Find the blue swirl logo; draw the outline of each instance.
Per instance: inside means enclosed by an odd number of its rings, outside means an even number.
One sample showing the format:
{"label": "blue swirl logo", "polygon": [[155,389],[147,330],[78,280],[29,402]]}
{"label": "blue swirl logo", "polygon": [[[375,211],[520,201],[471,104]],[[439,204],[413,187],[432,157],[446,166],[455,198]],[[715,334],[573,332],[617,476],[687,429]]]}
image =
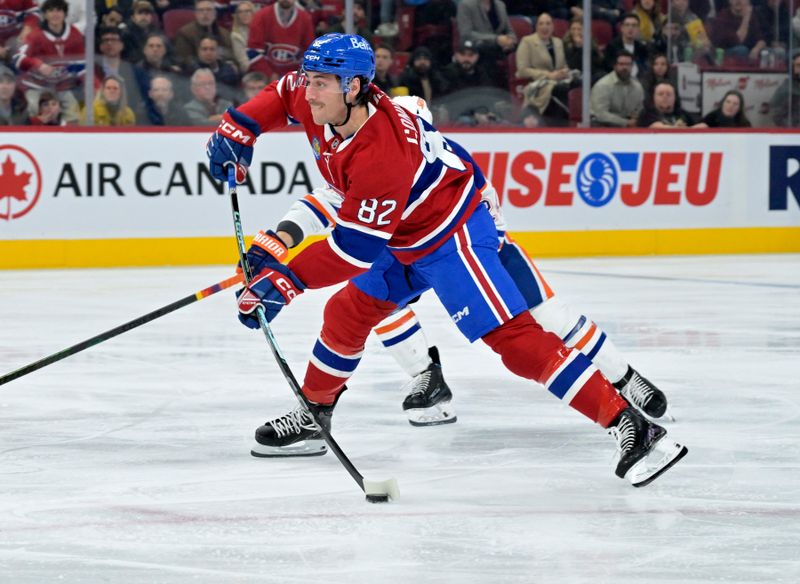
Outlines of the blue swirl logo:
{"label": "blue swirl logo", "polygon": [[607,155],[600,153],[592,153],[584,158],[578,167],[576,179],[576,186],[578,194],[589,205],[595,207],[605,206],[613,197],[618,187],[618,173],[615,165]]}

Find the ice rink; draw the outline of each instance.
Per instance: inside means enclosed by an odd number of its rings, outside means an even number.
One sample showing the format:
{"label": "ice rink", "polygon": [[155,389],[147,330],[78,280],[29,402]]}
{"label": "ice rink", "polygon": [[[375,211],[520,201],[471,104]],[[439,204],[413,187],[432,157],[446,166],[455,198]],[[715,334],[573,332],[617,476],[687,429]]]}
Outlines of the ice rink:
{"label": "ice rink", "polygon": [[[247,330],[236,321],[232,291],[224,291],[90,349],[0,387],[0,583],[55,583],[459,583],[798,583],[800,577],[800,255],[660,257],[539,261],[539,265],[559,295],[601,325],[634,366],[668,393],[677,422],[667,426],[673,438],[689,446],[689,456],[650,486],[637,490],[613,475],[614,442],[602,429],[556,401],[539,386],[510,375],[487,347],[465,342],[431,293],[416,306],[430,343],[439,346],[446,377],[456,397],[457,424],[413,429],[401,411],[403,374],[374,337],[333,418],[333,434],[361,472],[372,480],[398,478],[401,501],[371,506],[334,456],[279,460],[251,458],[248,448],[254,428],[296,404],[260,333]],[[231,266],[204,268],[0,272],[0,375],[232,276]],[[299,379],[319,328],[323,304],[330,290],[300,296],[275,322],[274,332]]]}

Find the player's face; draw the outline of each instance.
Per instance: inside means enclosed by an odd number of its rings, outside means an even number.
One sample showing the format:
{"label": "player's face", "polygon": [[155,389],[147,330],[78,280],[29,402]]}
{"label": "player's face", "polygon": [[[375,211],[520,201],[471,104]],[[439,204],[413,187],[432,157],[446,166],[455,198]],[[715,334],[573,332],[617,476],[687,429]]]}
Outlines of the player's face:
{"label": "player's face", "polygon": [[306,72],[308,83],[306,87],[306,99],[311,109],[314,122],[319,125],[331,123],[338,123],[345,118],[346,113],[340,81],[335,75],[315,72]]}

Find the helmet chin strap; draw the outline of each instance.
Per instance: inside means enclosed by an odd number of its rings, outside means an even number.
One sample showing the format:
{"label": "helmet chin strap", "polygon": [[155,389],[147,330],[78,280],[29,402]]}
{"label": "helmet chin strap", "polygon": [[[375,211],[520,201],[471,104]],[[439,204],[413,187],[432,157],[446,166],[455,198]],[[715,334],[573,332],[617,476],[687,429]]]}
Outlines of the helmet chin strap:
{"label": "helmet chin strap", "polygon": [[343,101],[347,111],[344,121],[339,124],[331,124],[331,126],[336,127],[340,127],[346,125],[350,119],[352,111],[353,105],[347,102],[347,93],[343,93]]}

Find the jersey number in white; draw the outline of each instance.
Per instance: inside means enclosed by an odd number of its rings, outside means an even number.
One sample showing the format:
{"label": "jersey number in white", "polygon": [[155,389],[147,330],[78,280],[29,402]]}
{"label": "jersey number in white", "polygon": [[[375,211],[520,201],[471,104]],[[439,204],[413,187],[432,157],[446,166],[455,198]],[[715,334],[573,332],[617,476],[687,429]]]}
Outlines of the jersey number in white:
{"label": "jersey number in white", "polygon": [[[378,226],[390,225],[391,221],[387,217],[396,209],[396,201],[390,200],[379,201],[375,198],[371,199],[362,200],[357,216],[360,221],[367,224],[375,223]],[[383,208],[382,212],[378,213],[378,207]]]}

